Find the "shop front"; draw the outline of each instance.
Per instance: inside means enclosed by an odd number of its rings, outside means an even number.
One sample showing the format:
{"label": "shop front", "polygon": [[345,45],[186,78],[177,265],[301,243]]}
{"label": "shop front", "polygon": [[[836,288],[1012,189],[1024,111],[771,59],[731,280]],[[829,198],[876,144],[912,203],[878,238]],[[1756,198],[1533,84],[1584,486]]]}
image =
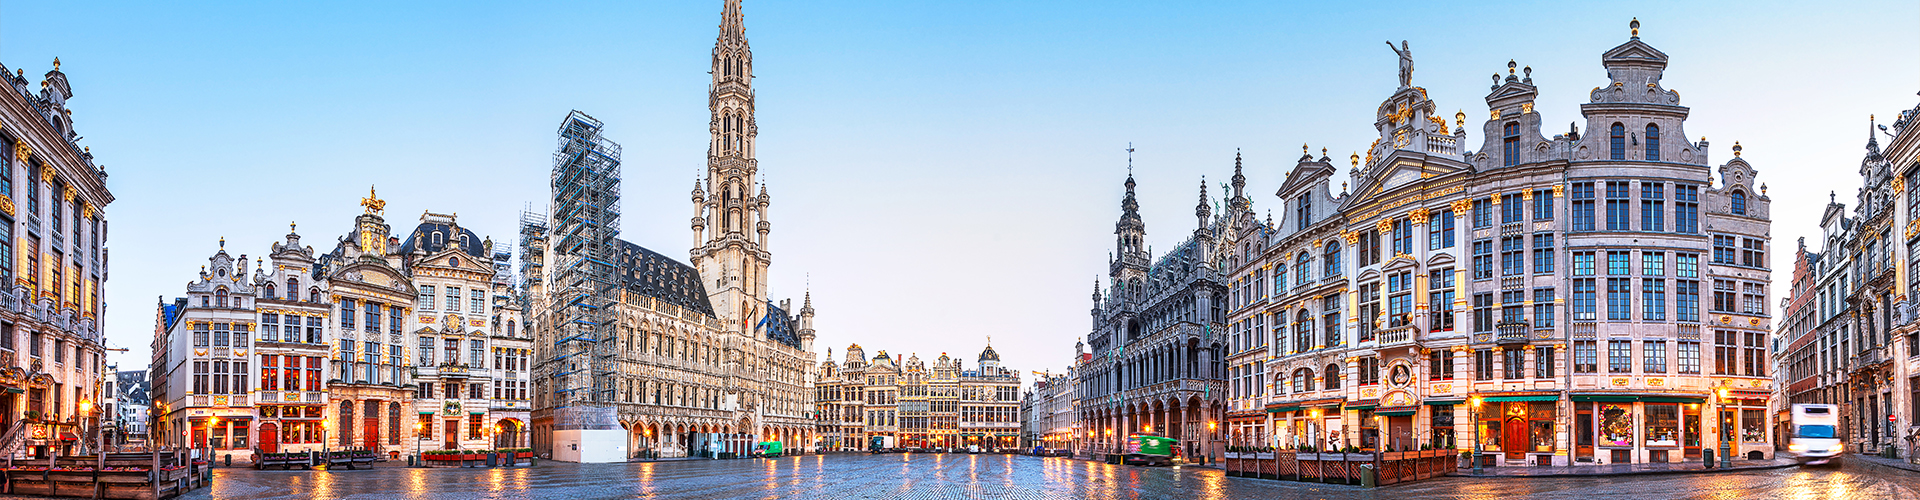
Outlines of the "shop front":
{"label": "shop front", "polygon": [[1564,464],[1565,460],[1557,445],[1557,420],[1559,412],[1559,395],[1534,394],[1530,395],[1509,395],[1484,397],[1475,422],[1476,437],[1482,452],[1482,463],[1521,465],[1547,465]]}
{"label": "shop front", "polygon": [[1682,395],[1576,395],[1570,396],[1574,406],[1574,455],[1576,463],[1608,464],[1617,463],[1671,463],[1700,459],[1703,440],[1701,408],[1705,401],[1704,396]]}

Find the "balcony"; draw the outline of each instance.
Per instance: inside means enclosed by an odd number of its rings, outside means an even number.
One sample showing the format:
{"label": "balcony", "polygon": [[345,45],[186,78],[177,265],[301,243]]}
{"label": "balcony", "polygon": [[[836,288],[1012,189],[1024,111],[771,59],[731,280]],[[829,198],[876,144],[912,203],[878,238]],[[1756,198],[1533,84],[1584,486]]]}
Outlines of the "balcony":
{"label": "balcony", "polygon": [[1378,347],[1383,348],[1407,345],[1413,345],[1415,337],[1416,326],[1410,323],[1402,326],[1388,328],[1378,332]]}
{"label": "balcony", "polygon": [[1523,344],[1529,342],[1529,333],[1530,329],[1528,324],[1521,322],[1502,322],[1496,324],[1497,334],[1497,343],[1502,344]]}

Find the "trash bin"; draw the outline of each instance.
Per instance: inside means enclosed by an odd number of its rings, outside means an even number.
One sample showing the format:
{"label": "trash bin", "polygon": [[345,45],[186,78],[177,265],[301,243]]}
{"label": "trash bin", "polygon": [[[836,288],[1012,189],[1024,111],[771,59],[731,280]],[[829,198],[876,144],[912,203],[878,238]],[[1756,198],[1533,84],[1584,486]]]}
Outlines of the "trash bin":
{"label": "trash bin", "polygon": [[489,452],[486,456],[487,457],[485,462],[486,466],[490,468],[498,466],[498,454],[493,452]]}
{"label": "trash bin", "polygon": [[1704,468],[1716,468],[1715,450],[1711,448],[1703,448],[1702,453]]}
{"label": "trash bin", "polygon": [[1360,469],[1361,487],[1373,488],[1378,486],[1377,472],[1373,464],[1361,464]]}

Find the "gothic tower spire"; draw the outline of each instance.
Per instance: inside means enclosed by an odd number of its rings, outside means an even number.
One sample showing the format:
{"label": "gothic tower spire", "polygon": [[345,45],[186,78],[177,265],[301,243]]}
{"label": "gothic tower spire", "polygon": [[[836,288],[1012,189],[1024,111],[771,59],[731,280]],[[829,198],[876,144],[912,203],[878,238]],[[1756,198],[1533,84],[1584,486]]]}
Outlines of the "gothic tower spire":
{"label": "gothic tower spire", "polygon": [[745,335],[767,310],[766,274],[770,259],[767,234],[771,226],[767,218],[769,201],[763,184],[757,197],[752,188],[759,182],[755,145],[757,134],[752,86],[753,66],[740,0],[725,0],[710,67],[710,139],[704,190],[697,186],[693,197],[696,213],[692,221],[697,244],[691,251],[691,260],[706,283],[716,315],[730,328]]}

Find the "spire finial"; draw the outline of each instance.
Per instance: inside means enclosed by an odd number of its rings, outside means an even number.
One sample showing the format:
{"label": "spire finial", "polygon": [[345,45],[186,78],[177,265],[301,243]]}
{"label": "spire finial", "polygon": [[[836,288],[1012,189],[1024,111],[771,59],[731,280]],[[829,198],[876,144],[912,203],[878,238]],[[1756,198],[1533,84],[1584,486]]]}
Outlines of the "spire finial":
{"label": "spire finial", "polygon": [[[1357,168],[1360,160],[1360,156],[1358,155],[1356,150],[1350,157],[1350,160],[1354,168],[1358,169]],[[1343,189],[1344,192],[1344,186]]]}
{"label": "spire finial", "polygon": [[1738,140],[1732,148],[1733,153],[1736,158],[1740,157],[1743,148]]}
{"label": "spire finial", "polygon": [[1630,23],[1630,27],[1632,38],[1637,39],[1640,26],[1640,23],[1635,16]]}
{"label": "spire finial", "polygon": [[224,237],[225,236],[223,236],[219,238],[219,246],[222,250],[224,249],[224,245],[226,241]]}
{"label": "spire finial", "polygon": [[58,57],[53,58],[53,70],[57,72],[61,70],[60,69],[61,63]]}
{"label": "spire finial", "polygon": [[1133,153],[1135,152],[1135,148],[1129,140],[1128,149],[1124,150],[1128,153],[1128,164],[1129,180],[1132,176],[1133,166]]}
{"label": "spire finial", "polygon": [[290,233],[297,232],[297,221],[290,221],[289,225],[289,229]]}

